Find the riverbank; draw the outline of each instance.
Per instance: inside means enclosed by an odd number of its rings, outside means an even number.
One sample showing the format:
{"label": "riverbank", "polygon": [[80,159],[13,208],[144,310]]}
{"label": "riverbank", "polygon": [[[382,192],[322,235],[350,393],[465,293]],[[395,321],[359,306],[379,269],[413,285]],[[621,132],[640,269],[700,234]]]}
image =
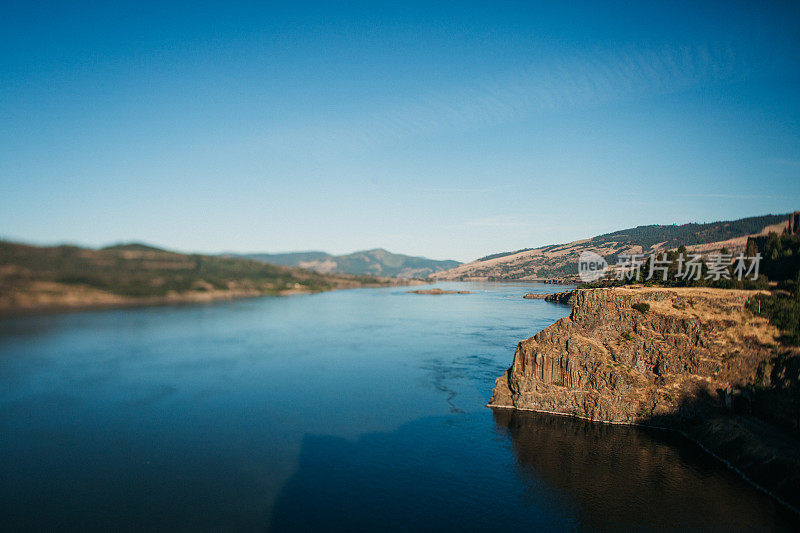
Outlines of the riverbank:
{"label": "riverbank", "polygon": [[358,288],[373,288],[395,286],[410,286],[427,284],[420,280],[391,278],[378,278],[373,282],[362,282],[342,276],[337,276],[335,285],[325,288],[308,289],[302,286],[273,291],[248,288],[236,288],[225,290],[206,289],[181,293],[173,292],[163,296],[133,297],[96,289],[92,287],[51,282],[38,282],[19,285],[0,293],[0,319],[21,316],[120,308],[173,305],[187,305],[247,298],[254,298],[272,296],[288,296]]}

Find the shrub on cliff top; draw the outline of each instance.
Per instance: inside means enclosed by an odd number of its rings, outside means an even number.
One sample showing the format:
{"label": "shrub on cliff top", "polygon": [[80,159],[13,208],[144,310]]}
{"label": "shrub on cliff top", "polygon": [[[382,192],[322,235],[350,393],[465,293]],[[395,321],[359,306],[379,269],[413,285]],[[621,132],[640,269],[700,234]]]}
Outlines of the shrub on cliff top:
{"label": "shrub on cliff top", "polygon": [[755,314],[768,318],[770,322],[781,330],[783,343],[796,345],[800,344],[800,298],[793,295],[773,294],[769,295],[759,294],[749,299],[746,306]]}
{"label": "shrub on cliff top", "polygon": [[631,306],[631,307],[636,310],[644,314],[648,312],[650,309],[650,305],[646,303],[636,303]]}

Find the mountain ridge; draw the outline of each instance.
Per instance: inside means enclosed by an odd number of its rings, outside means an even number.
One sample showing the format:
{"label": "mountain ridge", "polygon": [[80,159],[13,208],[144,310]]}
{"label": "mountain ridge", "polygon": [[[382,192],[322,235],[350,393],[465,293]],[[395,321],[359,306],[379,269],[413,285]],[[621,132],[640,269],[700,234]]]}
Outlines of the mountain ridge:
{"label": "mountain ridge", "polygon": [[597,253],[613,264],[618,254],[653,253],[676,248],[684,244],[689,252],[707,253],[726,248],[732,252],[745,251],[748,235],[766,235],[770,230],[779,233],[788,225],[789,213],[776,215],[771,214],[734,220],[712,222],[664,225],[643,225],[603,234],[562,244],[553,244],[532,248],[524,248],[514,251],[491,254],[448,270],[434,273],[430,277],[435,280],[478,280],[577,281],[577,263],[581,252],[590,251]]}
{"label": "mountain ridge", "polygon": [[457,267],[462,263],[452,260],[435,260],[424,257],[393,253],[383,248],[375,248],[367,250],[357,251],[349,254],[335,255],[319,251],[306,251],[271,254],[267,253],[227,254],[225,256],[249,259],[286,266],[298,267],[325,274],[369,275],[405,278],[426,278],[435,273]]}

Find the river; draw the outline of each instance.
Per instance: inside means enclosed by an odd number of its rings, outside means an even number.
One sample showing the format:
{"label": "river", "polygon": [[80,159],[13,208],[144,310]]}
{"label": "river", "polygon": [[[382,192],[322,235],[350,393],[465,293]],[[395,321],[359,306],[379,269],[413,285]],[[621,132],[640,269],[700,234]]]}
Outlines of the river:
{"label": "river", "polygon": [[358,531],[493,530],[753,530],[797,528],[796,517],[678,435],[640,428],[603,426],[562,417],[487,409],[493,382],[511,362],[515,345],[570,312],[565,306],[521,298],[527,292],[554,293],[560,286],[513,283],[439,283],[434,286],[473,294],[431,295],[406,294],[406,288],[362,289],[298,296],[249,299],[208,304],[80,312],[0,320],[0,529],[105,531],[109,530]]}

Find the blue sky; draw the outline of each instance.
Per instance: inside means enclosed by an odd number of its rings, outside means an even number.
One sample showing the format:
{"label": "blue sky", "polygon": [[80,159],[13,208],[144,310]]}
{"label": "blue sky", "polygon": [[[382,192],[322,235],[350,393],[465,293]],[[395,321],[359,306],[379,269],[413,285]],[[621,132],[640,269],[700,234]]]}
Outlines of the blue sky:
{"label": "blue sky", "polygon": [[467,260],[489,253],[568,241],[641,224],[721,220],[800,209],[800,5],[796,3],[575,3],[568,7],[546,3],[461,4],[458,8],[408,3],[313,4],[221,3],[69,3],[3,2],[0,19],[0,237],[41,244],[67,242],[95,246],[124,241],[141,241],[188,252],[321,250],[339,254],[379,246],[401,253]]}

